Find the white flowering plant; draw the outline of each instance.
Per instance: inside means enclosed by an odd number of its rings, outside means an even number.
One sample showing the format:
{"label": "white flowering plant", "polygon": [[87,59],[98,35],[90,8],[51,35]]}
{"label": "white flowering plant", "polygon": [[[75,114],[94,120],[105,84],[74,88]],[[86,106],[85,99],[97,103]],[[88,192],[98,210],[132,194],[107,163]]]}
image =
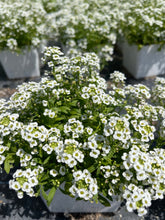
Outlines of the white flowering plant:
{"label": "white flowering plant", "polygon": [[[126,206],[129,212],[136,210],[140,216],[145,215],[152,201],[164,197],[165,191],[165,110],[164,102],[165,94],[162,94],[165,82],[163,78],[158,78],[152,91],[144,84],[130,85],[125,85],[125,75],[117,71],[110,75],[110,86],[107,90],[106,80],[99,76],[99,60],[95,53],[86,53],[82,56],[71,57],[65,57],[58,47],[46,47],[42,60],[47,63],[50,69],[40,82],[27,82],[17,87],[18,91],[11,96],[9,100],[0,99],[0,165],[8,174],[14,168],[13,178],[9,181],[9,187],[17,192],[18,198],[22,198],[26,194],[30,196],[37,196],[41,193],[50,205],[57,188],[69,196],[86,201],[97,202],[99,201],[106,206],[110,206],[110,201],[113,195],[126,202]],[[156,96],[155,100],[150,98]]]}
{"label": "white flowering plant", "polygon": [[74,56],[77,54],[81,55],[86,52],[95,52],[100,58],[102,66],[108,61],[111,61],[113,58],[113,54],[114,46],[116,42],[118,23],[117,21],[118,9],[116,1],[110,0],[93,0],[89,1],[83,0],[72,0],[74,1],[67,0],[47,1],[43,0],[43,4],[46,10],[50,13],[54,15],[54,37],[56,41],[61,42],[64,49],[65,54],[70,56]]}
{"label": "white flowering plant", "polygon": [[130,44],[136,44],[140,48],[145,45],[158,44],[160,44],[160,47],[165,44],[165,18],[164,14],[165,10],[165,4],[164,0],[132,0],[126,1],[120,0],[121,4],[120,5],[123,16],[120,17],[120,27],[125,38]]}
{"label": "white flowering plant", "polygon": [[43,7],[42,3],[39,1],[22,0],[18,1],[8,0],[3,1],[1,0],[0,3],[0,50],[8,49],[12,51],[20,52],[23,48],[37,47],[41,44],[42,40],[48,37],[48,29],[47,25],[49,20],[46,12]]}
{"label": "white flowering plant", "polygon": [[41,0],[45,10],[48,12],[46,13],[51,13],[57,11],[62,7],[63,3],[63,1],[55,0],[48,0],[50,1],[45,0]]}

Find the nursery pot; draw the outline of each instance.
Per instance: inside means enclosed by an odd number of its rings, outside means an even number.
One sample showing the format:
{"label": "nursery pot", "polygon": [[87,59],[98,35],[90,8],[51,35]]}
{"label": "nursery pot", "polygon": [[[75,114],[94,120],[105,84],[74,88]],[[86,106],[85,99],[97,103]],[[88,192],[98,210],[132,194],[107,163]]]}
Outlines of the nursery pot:
{"label": "nursery pot", "polygon": [[159,49],[160,45],[154,45],[144,46],[139,50],[137,45],[129,45],[128,42],[124,41],[124,42],[121,48],[122,48],[123,58],[123,65],[133,77],[137,79],[141,78],[154,76],[164,74],[165,72],[165,51],[163,47],[160,51]]}
{"label": "nursery pot", "polygon": [[9,50],[5,50],[0,52],[0,61],[8,78],[11,79],[27,78],[32,77],[36,77],[40,76],[39,59],[38,50],[33,48],[29,50],[27,49],[25,49],[19,54],[15,52],[13,52]]}
{"label": "nursery pot", "polygon": [[121,204],[121,202],[119,201],[117,201],[117,197],[113,196],[113,201],[109,201],[111,205],[112,206],[106,207],[99,202],[97,205],[95,202],[91,203],[90,201],[78,200],[75,199],[77,198],[73,198],[67,195],[62,193],[58,188],[53,199],[50,205],[48,206],[45,199],[44,199],[42,195],[41,194],[41,198],[47,207],[48,211],[52,213],[101,213],[116,212],[119,208]]}

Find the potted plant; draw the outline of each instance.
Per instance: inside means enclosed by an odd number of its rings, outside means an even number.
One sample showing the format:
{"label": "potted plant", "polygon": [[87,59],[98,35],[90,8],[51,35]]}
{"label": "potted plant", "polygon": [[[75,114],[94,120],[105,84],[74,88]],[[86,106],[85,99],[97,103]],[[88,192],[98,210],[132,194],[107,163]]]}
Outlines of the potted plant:
{"label": "potted plant", "polygon": [[165,33],[164,29],[165,25],[165,20],[164,15],[165,5],[163,0],[140,0],[138,1],[129,1],[121,2],[121,11],[123,12],[123,16],[121,16],[120,23],[121,31],[124,38],[124,42],[122,46],[123,58],[123,64],[130,73],[136,78],[140,78],[158,75],[165,73],[165,52],[164,48],[165,38]]}
{"label": "potted plant", "polygon": [[[164,96],[158,91],[163,90],[165,82],[163,78],[157,79],[155,87],[152,91],[143,84],[131,85],[125,85],[125,77],[122,73],[115,71],[110,77],[111,83],[108,93],[106,81],[99,76],[99,60],[95,53],[89,53],[71,58],[64,56],[58,47],[47,47],[44,54],[43,61],[47,63],[50,69],[46,76],[39,82],[28,82],[18,86],[18,91],[7,101],[3,99],[0,102],[0,165],[8,174],[13,167],[17,168],[9,184],[10,189],[14,189],[20,199],[26,194],[30,196],[38,196],[42,194],[51,211],[62,212],[54,207],[52,201],[59,207],[59,191],[74,199],[74,203],[71,207],[69,197],[64,197],[64,211],[70,212],[69,208],[77,207],[78,200],[83,200],[87,205],[83,212],[88,211],[89,202],[100,203],[107,207],[106,211],[110,210],[110,201],[116,196],[119,200],[125,200],[127,209],[130,213],[136,209],[140,216],[145,215],[152,200],[163,198],[165,190],[165,151],[163,147],[165,143],[165,115]],[[155,103],[151,96],[157,97]]]}
{"label": "potted plant", "polygon": [[40,1],[35,1],[33,2],[28,0],[24,1],[23,0],[19,1],[8,0],[0,2],[0,55],[0,61],[9,79],[39,76],[40,75],[39,64],[39,60],[37,48],[41,45],[43,39],[47,37],[47,32],[46,28],[48,21],[47,14],[42,5]]}
{"label": "potted plant", "polygon": [[100,58],[102,68],[107,61],[111,61],[113,58],[113,54],[114,46],[116,42],[117,28],[118,23],[117,20],[118,8],[116,2],[107,0],[104,1],[100,0],[84,1],[86,0],[78,0],[68,1],[70,0],[55,1],[53,0],[48,2],[48,1],[43,0],[43,4],[48,13],[54,15],[54,38],[56,41],[61,43],[63,51],[66,55],[70,56],[74,56],[77,54],[81,55],[86,52],[95,52]]}

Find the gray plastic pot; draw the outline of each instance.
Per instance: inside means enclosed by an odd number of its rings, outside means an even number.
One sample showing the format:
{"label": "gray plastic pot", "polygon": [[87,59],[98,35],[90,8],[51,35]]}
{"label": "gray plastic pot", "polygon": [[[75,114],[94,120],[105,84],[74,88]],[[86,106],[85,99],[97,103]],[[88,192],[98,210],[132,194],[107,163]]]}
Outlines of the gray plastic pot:
{"label": "gray plastic pot", "polygon": [[39,57],[37,49],[33,49],[33,47],[31,50],[25,49],[21,52],[23,53],[18,54],[9,50],[5,50],[0,52],[0,61],[8,78],[11,79],[28,78],[32,77],[36,77],[40,76],[39,59]]}
{"label": "gray plastic pot", "polygon": [[94,203],[89,202],[91,201],[76,200],[76,199],[64,194],[58,189],[57,190],[53,199],[49,207],[46,202],[46,201],[41,194],[41,198],[51,213],[105,213],[116,212],[119,208],[121,204],[121,201],[117,201],[117,197],[113,196],[113,201],[109,201],[111,205],[110,207],[106,207],[99,202],[98,204]]}

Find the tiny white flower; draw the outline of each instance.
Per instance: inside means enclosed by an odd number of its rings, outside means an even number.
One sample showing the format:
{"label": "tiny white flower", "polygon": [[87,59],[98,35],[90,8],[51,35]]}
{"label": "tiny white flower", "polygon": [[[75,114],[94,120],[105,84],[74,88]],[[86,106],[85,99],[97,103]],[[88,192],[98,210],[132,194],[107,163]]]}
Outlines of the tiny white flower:
{"label": "tiny white flower", "polygon": [[16,181],[12,183],[12,189],[16,190],[16,191],[20,190],[21,187],[19,182],[17,181]]}
{"label": "tiny white flower", "polygon": [[17,197],[20,199],[24,198],[23,197],[23,192],[22,191],[18,191],[17,193]]}
{"label": "tiny white flower", "polygon": [[136,207],[135,203],[130,200],[129,199],[126,203],[126,207],[129,212],[133,212],[133,211]]}
{"label": "tiny white flower", "polygon": [[30,192],[31,188],[30,184],[28,182],[24,182],[22,188],[23,191],[26,192]]}
{"label": "tiny white flower", "polygon": [[50,118],[54,118],[55,116],[55,112],[49,112],[48,115]]}
{"label": "tiny white flower", "polygon": [[134,169],[139,172],[142,171],[143,171],[143,164],[142,166],[139,162],[135,162],[137,163],[133,164]]}
{"label": "tiny white flower", "polygon": [[146,179],[147,177],[146,173],[144,171],[141,171],[137,172],[136,178],[137,176],[137,180],[141,181]]}
{"label": "tiny white flower", "polygon": [[93,150],[97,148],[97,142],[93,140],[93,141],[88,142],[88,147]]}
{"label": "tiny white flower", "polygon": [[98,157],[100,153],[100,151],[95,149],[96,150],[92,150],[89,155],[94,158],[98,158]]}
{"label": "tiny white flower", "polygon": [[75,181],[78,181],[82,179],[83,178],[83,174],[81,170],[80,170],[78,171],[77,171],[73,173],[73,178],[74,176]]}
{"label": "tiny white flower", "polygon": [[31,187],[33,187],[37,185],[38,183],[38,181],[36,177],[32,177],[28,179],[28,183],[29,182]]}
{"label": "tiny white flower", "polygon": [[147,212],[148,211],[144,208],[139,208],[138,211],[138,216],[144,216]]}
{"label": "tiny white flower", "polygon": [[43,99],[42,103],[45,108],[48,104],[48,101],[44,100]]}
{"label": "tiny white flower", "polygon": [[74,158],[70,158],[67,163],[70,168],[73,168],[77,163],[77,162]]}
{"label": "tiny white flower", "polygon": [[69,188],[69,192],[74,196],[76,195],[77,187],[76,189],[75,185],[73,185]]}
{"label": "tiny white flower", "polygon": [[28,154],[25,154],[25,159],[26,161],[30,161],[32,159],[32,155]]}
{"label": "tiny white flower", "polygon": [[3,164],[4,160],[5,160],[5,156],[1,155],[0,156],[0,165]]}
{"label": "tiny white flower", "polygon": [[81,188],[83,189],[78,189],[77,191],[78,195],[80,198],[84,198],[87,192],[86,189]]}
{"label": "tiny white flower", "polygon": [[54,178],[55,177],[59,174],[58,173],[55,169],[51,169],[53,170],[50,170],[50,176],[51,174]]}
{"label": "tiny white flower", "polygon": [[94,195],[98,193],[98,188],[96,184],[92,183],[91,183],[89,187],[90,192]]}

